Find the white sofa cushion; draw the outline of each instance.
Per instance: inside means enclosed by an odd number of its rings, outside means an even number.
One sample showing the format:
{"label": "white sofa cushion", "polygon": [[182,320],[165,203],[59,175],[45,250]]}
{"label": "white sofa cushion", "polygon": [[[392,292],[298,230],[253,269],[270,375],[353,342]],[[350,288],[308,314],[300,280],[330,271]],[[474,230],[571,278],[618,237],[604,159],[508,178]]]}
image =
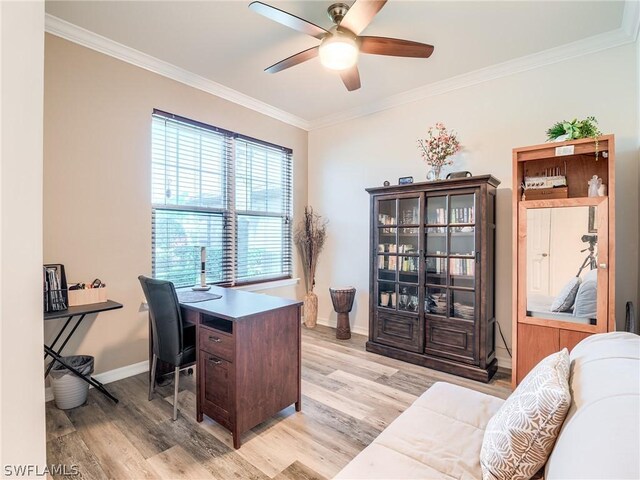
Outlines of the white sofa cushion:
{"label": "white sofa cushion", "polygon": [[464,480],[481,478],[480,451],[486,425],[503,403],[502,399],[447,383],[436,383],[420,397],[334,478],[339,479],[457,479]]}
{"label": "white sofa cushion", "polygon": [[488,423],[481,451],[480,460],[482,467],[483,480],[528,480],[545,464],[555,442],[568,410],[571,400],[569,388],[569,354],[566,348],[543,359],[524,379],[495,415]]}
{"label": "white sofa cushion", "polygon": [[545,470],[545,479],[639,479],[640,473],[640,337],[630,333],[615,332],[590,336],[578,344],[571,352],[571,379],[572,399],[569,411]]}

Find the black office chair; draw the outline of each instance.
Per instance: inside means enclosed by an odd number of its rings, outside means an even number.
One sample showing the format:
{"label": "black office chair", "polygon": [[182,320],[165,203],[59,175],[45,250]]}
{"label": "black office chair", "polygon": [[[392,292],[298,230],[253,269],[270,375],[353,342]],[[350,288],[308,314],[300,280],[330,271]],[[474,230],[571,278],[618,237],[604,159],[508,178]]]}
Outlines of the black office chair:
{"label": "black office chair", "polygon": [[148,304],[152,328],[153,344],[153,352],[149,390],[149,401],[155,388],[155,376],[158,359],[174,366],[175,371],[174,390],[174,405],[173,420],[176,421],[178,412],[177,403],[180,370],[192,366],[196,359],[195,330],[193,326],[184,327],[175,288],[172,282],[154,279],[143,276],[138,276]]}

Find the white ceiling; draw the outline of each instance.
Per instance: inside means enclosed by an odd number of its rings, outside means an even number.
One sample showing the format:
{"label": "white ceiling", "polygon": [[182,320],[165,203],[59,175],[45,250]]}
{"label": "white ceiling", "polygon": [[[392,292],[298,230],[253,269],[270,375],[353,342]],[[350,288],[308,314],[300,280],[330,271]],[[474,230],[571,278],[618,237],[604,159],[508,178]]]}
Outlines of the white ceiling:
{"label": "white ceiling", "polygon": [[[311,122],[435,82],[613,30],[621,27],[624,1],[398,1],[390,0],[362,34],[401,38],[432,44],[436,49],[430,59],[397,58],[383,56],[361,55],[359,60],[362,88],[351,93],[346,90],[337,74],[324,69],[317,58],[276,74],[266,74],[263,69],[288,56],[318,44],[318,41],[265,18],[249,10],[248,1],[47,1],[46,12],[54,16],[235,90]],[[264,1],[326,28],[331,26],[325,9],[334,1]]]}

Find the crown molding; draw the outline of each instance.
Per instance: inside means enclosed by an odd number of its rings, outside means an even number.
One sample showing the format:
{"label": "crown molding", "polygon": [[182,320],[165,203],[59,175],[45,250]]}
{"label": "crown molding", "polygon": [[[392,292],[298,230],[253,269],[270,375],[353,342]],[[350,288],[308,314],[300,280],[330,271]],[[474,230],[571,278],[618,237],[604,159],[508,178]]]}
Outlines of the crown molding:
{"label": "crown molding", "polygon": [[[385,110],[471,86],[579,57],[634,42],[638,31],[638,17],[635,21],[629,20],[618,29],[582,39],[574,42],[484,68],[429,84],[364,105],[349,109],[342,112],[310,121],[310,130],[315,130],[344,122]],[[639,3],[635,1],[625,3],[625,13],[629,13],[629,17],[637,13]],[[632,8],[626,8],[630,3],[636,4]],[[632,32],[635,28],[635,37]]]}
{"label": "crown molding", "polygon": [[50,14],[45,14],[45,31],[51,34],[147,70],[224,99],[304,130],[309,130],[311,124],[306,120],[223,85],[134,49],[63,20]]}

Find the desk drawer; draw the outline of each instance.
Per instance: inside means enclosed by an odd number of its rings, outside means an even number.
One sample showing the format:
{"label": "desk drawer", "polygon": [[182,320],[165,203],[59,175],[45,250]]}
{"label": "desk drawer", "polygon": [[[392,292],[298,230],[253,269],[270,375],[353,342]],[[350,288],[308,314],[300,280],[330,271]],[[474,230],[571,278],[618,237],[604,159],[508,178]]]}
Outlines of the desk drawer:
{"label": "desk drawer", "polygon": [[199,349],[219,357],[230,362],[233,362],[233,357],[234,339],[232,335],[229,335],[220,331],[202,326],[200,326],[199,345]]}
{"label": "desk drawer", "polygon": [[202,409],[205,414],[227,427],[230,428],[232,424],[231,420],[232,394],[231,386],[232,382],[231,378],[233,370],[232,364],[205,351],[201,350],[199,356],[198,372],[200,385],[200,390]]}

